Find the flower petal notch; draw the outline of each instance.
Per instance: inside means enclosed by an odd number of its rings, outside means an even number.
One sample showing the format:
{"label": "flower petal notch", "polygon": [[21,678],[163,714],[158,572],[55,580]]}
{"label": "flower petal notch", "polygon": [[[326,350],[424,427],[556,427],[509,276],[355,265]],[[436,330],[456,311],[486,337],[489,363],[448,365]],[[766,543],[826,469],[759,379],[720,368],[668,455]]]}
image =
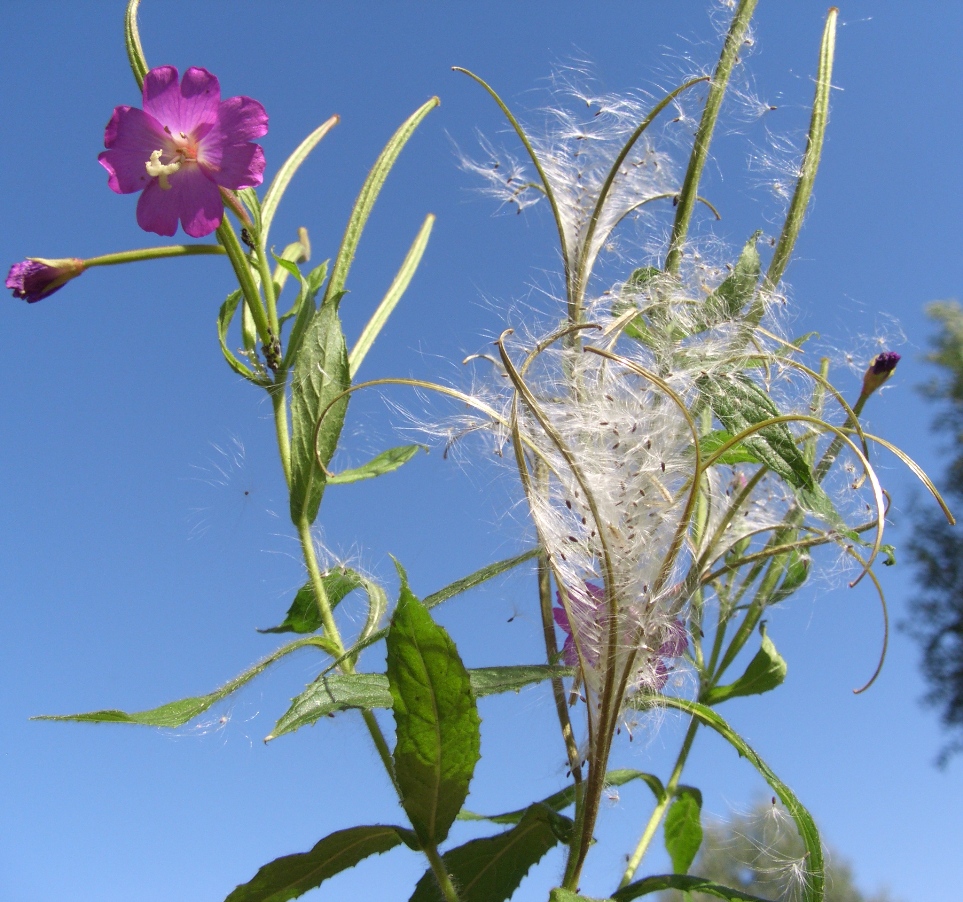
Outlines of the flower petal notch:
{"label": "flower petal notch", "polygon": [[29,303],[33,303],[51,295],[72,279],[80,275],[85,269],[85,262],[78,258],[51,259],[37,258],[30,258],[15,264],[10,268],[5,284],[7,288],[12,290],[14,297],[24,299]]}
{"label": "flower petal notch", "polygon": [[105,131],[105,149],[97,159],[109,173],[108,186],[119,195],[143,191],[137,205],[137,222],[143,230],[172,237],[180,224],[188,235],[197,239],[216,231],[223,219],[222,189],[233,190],[257,187],[263,180],[265,160],[262,148],[252,140],[267,134],[268,117],[261,103],[243,95],[221,101],[219,79],[203,68],[191,67],[180,80],[177,68],[164,65],[147,72],[143,89],[143,109],[126,106],[116,107]]}

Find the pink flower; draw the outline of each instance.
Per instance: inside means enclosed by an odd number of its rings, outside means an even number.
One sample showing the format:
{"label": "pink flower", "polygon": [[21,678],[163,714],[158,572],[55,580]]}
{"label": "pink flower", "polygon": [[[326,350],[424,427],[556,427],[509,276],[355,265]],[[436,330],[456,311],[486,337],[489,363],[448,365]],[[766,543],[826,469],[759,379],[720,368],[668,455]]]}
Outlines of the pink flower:
{"label": "pink flower", "polygon": [[29,258],[21,262],[14,264],[9,271],[5,284],[7,288],[12,289],[14,297],[24,299],[31,303],[38,301],[55,292],[70,280],[81,274],[85,267],[84,261],[76,258],[53,259]]}
{"label": "pink flower", "polygon": [[[559,607],[553,607],[554,622],[567,634],[561,651],[561,659],[567,666],[576,666],[579,662],[576,644],[576,634],[587,667],[594,668],[598,665],[608,614],[605,604],[605,594],[603,589],[586,581],[584,595],[569,594],[569,602],[574,628],[561,604],[561,599],[557,594]],[[674,618],[665,629],[665,634],[657,653],[647,659],[650,665],[654,664],[654,681],[657,689],[663,688],[672,669],[665,660],[681,657],[688,647],[688,637],[684,623]],[[630,624],[626,624],[624,641],[627,645],[633,641],[635,630]]]}
{"label": "pink flower", "polygon": [[127,106],[116,107],[105,131],[105,150],[97,159],[110,174],[108,187],[121,194],[143,191],[137,206],[137,222],[144,230],[171,237],[177,231],[178,219],[187,235],[197,238],[210,234],[220,225],[224,213],[220,189],[238,190],[261,184],[265,162],[262,148],[250,141],[267,133],[267,115],[261,103],[247,97],[235,97],[222,101],[218,79],[203,68],[191,67],[179,83],[177,68],[165,66],[148,71],[143,85],[143,110]]}

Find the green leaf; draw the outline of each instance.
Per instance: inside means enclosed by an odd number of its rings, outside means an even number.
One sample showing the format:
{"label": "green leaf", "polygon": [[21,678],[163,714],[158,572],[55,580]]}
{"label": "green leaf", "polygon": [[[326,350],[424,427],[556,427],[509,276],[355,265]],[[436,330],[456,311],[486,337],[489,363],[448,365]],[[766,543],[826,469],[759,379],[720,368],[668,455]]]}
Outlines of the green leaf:
{"label": "green leaf", "polygon": [[291,415],[292,421],[290,510],[293,523],[314,523],[325,487],[326,476],[319,463],[326,467],[334,454],[344,422],[349,396],[339,397],[350,385],[346,346],[335,302],[326,303],[312,317],[295,364],[292,386]]}
{"label": "green leaf", "polygon": [[807,581],[811,563],[811,559],[809,555],[794,549],[787,555],[780,556],[784,574],[781,584],[772,594],[766,603],[770,605],[779,603],[799,589]]}
{"label": "green leaf", "polygon": [[[514,568],[536,557],[538,553],[538,548],[533,548],[517,556],[490,564],[426,597],[423,601],[426,608],[430,609],[450,599]],[[363,640],[357,642],[327,668],[325,672],[332,670],[344,660],[357,656],[363,649],[379,641],[387,635],[387,628],[373,632]]]}
{"label": "green leaf", "polygon": [[611,898],[603,900],[587,897],[560,887],[551,890],[549,902],[612,902]]}
{"label": "green leaf", "polygon": [[362,466],[342,471],[328,477],[328,485],[351,483],[377,477],[391,472],[399,468],[415,456],[419,450],[428,450],[425,446],[417,444],[397,447],[384,451]]}
{"label": "green leaf", "polygon": [[[720,465],[732,465],[742,463],[761,463],[760,458],[755,454],[743,443],[736,443],[716,459],[715,464]],[[717,430],[707,434],[700,439],[699,446],[703,459],[711,455],[728,442],[732,440],[733,436],[730,432],[723,430]]]}
{"label": "green leaf", "polygon": [[756,231],[746,243],[733,270],[705,300],[705,318],[709,322],[719,319],[734,319],[741,313],[754,295],[761,270],[761,261],[756,245],[762,231]]}
{"label": "green leaf", "polygon": [[404,842],[412,848],[417,848],[417,841],[412,832],[399,826],[358,826],[334,832],[317,843],[309,852],[284,856],[261,867],[251,881],[238,886],[224,902],[288,902],[317,887],[327,879],[354,866],[371,855],[384,853]]}
{"label": "green leaf", "polygon": [[[825,886],[824,860],[818,831],[812,817],[786,784],[781,781],[763,760],[721,716],[712,709],[702,704],[673,696],[659,695],[657,702],[645,703],[674,707],[691,715],[703,724],[712,728],[730,743],[740,755],[748,760],[768,783],[793,818],[806,849],[805,863],[806,869],[805,878],[801,881],[802,897],[806,902],[823,902]],[[636,898],[643,893],[620,895],[640,884],[634,884],[615,895],[618,902]],[[722,898],[748,899],[752,902],[758,902],[751,897],[722,896]],[[701,888],[701,892],[712,892]],[[686,888],[680,885],[676,888]]]}
{"label": "green leaf", "polygon": [[715,705],[734,697],[762,694],[776,688],[784,681],[787,671],[787,664],[777,651],[773,643],[766,634],[764,621],[760,626],[761,646],[741,676],[731,684],[713,687],[703,701],[708,705]]}
{"label": "green leaf", "polygon": [[[257,630],[261,633],[311,633],[321,628],[322,624],[313,587],[310,580],[298,590],[283,622],[278,626]],[[332,609],[338,604],[351,592],[363,586],[370,596],[371,583],[350,568],[343,567],[329,571],[321,577]]]}
{"label": "green leaf", "polygon": [[262,223],[261,205],[255,189],[249,187],[238,190],[237,194],[239,198],[251,214],[253,232],[256,238],[261,237]]}
{"label": "green leaf", "polygon": [[404,570],[398,565],[401,584],[399,601],[387,637],[387,673],[396,727],[396,744],[393,757],[401,802],[423,846],[435,846],[443,841],[464,802],[480,751],[480,722],[469,676],[448,633],[433,621],[427,609],[410,591]]}
{"label": "green leaf", "polygon": [[242,297],[242,293],[239,289],[230,294],[220,308],[218,316],[218,338],[223,355],[230,366],[236,373],[257,384],[264,385],[265,381],[264,377],[255,373],[238,359],[228,347],[226,341],[228,331]]}
{"label": "green leaf", "polygon": [[124,28],[125,44],[130,66],[139,89],[143,89],[144,80],[149,68],[145,58],[140,39],[137,20],[137,13],[140,0],[129,0],[126,8]]}
{"label": "green leaf", "polygon": [[307,136],[280,168],[271,183],[265,194],[261,209],[262,225],[262,240],[267,243],[270,228],[279,203],[290,181],[297,170],[317,144],[339,120],[339,116],[333,116]]}
{"label": "green leaf", "polygon": [[[657,802],[661,802],[665,794],[665,789],[660,779],[652,774],[630,769],[617,769],[606,773],[605,786],[620,786],[639,778],[647,784],[655,796]],[[517,824],[530,808],[523,808],[513,811],[491,816],[486,816],[463,810],[458,815],[459,820],[477,821],[482,820],[503,824]],[[537,803],[548,807],[555,811],[559,811],[575,803],[576,786],[572,784]]]}
{"label": "green leaf", "polygon": [[651,876],[628,885],[615,893],[610,902],[627,902],[648,894],[665,890],[674,889],[689,893],[696,892],[735,902],[770,902],[760,897],[749,894],[741,890],[722,886],[704,878],[679,874]]}
{"label": "green leaf", "polygon": [[[277,723],[268,741],[314,723],[322,717],[352,708],[367,709],[392,707],[392,702],[387,675],[379,673],[333,673],[321,677],[310,685],[292,701],[292,705]],[[517,665],[513,666],[474,669],[467,672],[475,698],[512,691],[516,692],[525,686],[560,676],[570,675],[570,669],[552,667],[548,665]]]}
{"label": "green leaf", "polygon": [[326,303],[344,291],[347,277],[363,230],[385,181],[399,154],[425,116],[441,103],[437,97],[433,97],[414,112],[399,128],[390,139],[375,162],[362,187],[354,206],[337,255],[324,301]]}
{"label": "green leaf", "polygon": [[702,843],[703,832],[700,819],[702,800],[701,791],[692,787],[679,787],[674,800],[667,811],[664,824],[665,847],[671,859],[674,871],[678,874],[686,874]]}
{"label": "green leaf", "polygon": [[[735,435],[781,414],[767,393],[750,378],[741,373],[706,375],[699,378],[696,384],[709,406],[728,431]],[[742,443],[772,470],[795,488],[813,489],[817,487],[810,469],[785,423],[769,423],[743,439]]]}
{"label": "green leaf", "polygon": [[173,728],[182,726],[257,676],[273,663],[293,651],[310,646],[326,648],[326,640],[311,637],[297,640],[277,650],[214,692],[204,696],[187,698],[152,709],[131,713],[113,709],[70,715],[45,715],[31,718],[37,720],[136,724],[157,727]]}
{"label": "green leaf", "polygon": [[[530,807],[515,827],[495,836],[473,840],[444,854],[443,861],[457,888],[460,902],[503,902],[511,897],[531,867],[558,843],[569,841],[573,825],[570,819],[556,813],[546,806],[535,804]],[[409,902],[444,902],[433,873],[429,870],[422,876]]]}
{"label": "green leaf", "polygon": [[301,280],[299,293],[292,310],[295,320],[286,344],[284,356],[282,362],[282,368],[287,369],[295,365],[309,325],[316,314],[316,305],[315,298],[326,277],[327,271],[327,261],[325,261],[309,273],[307,280]]}
{"label": "green leaf", "polygon": [[415,238],[400,268],[379,305],[366,325],[349,355],[350,372],[353,378],[374,341],[406,290],[419,265],[427,244],[435,219],[434,215],[429,214]]}

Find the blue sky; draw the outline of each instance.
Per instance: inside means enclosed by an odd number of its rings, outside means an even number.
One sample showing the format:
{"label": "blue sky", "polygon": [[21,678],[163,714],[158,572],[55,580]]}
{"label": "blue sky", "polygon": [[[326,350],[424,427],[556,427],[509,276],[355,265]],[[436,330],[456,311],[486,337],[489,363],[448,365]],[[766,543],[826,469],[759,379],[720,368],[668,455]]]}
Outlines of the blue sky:
{"label": "blue sky", "polygon": [[[264,399],[224,366],[213,322],[232,281],[225,260],[205,258],[92,271],[42,304],[3,304],[8,374],[2,390],[0,563],[6,598],[0,658],[3,757],[0,823],[0,901],[218,900],[274,856],[307,849],[332,829],[400,818],[358,717],[349,714],[264,746],[261,739],[319,665],[308,653],[292,657],[195,725],[171,732],[27,722],[30,715],[117,707],[132,711],[211,690],[281,643],[253,630],[279,621],[303,578]],[[477,71],[520,111],[543,104],[552,67],[587,60],[604,91],[673,86],[681,75],[713,64],[723,12],[702,2],[538,3],[357,3],[145,0],[140,29],[151,65],[204,66],[219,76],[224,94],[259,98],[271,117],[264,145],[270,174],[308,131],[336,111],[343,118],[299,174],[274,224],[276,241],[307,225],[318,261],[330,256],[367,167],[398,123],[430,95],[443,99],[402,155],[362,243],[343,308],[348,338],[358,333],[428,211],[439,218],[419,274],[361,373],[465,380],[459,361],[486,346],[515,304],[548,310],[558,264],[546,210],[501,216],[457,164],[453,147],[476,148],[476,131],[508,142],[493,103],[452,65]],[[914,389],[931,375],[921,358],[932,330],[922,305],[960,294],[961,11],[948,4],[884,4],[854,0],[842,5],[830,129],[814,202],[788,274],[796,333],[817,329],[838,356],[871,357],[873,335],[906,333],[898,375],[868,411],[869,423],[938,474],[949,451],[928,429],[932,413]],[[772,614],[768,631],[790,664],[787,683],[771,696],[728,702],[724,713],[808,806],[867,891],[887,885],[900,900],[954,897],[963,805],[959,760],[942,773],[932,766],[942,742],[935,713],[921,708],[917,648],[895,631],[883,675],[869,693],[852,695],[874,669],[881,636],[880,610],[867,584],[852,590],[831,573]],[[0,59],[7,138],[1,175],[0,258],[85,256],[161,242],[136,228],[133,198],[114,196],[96,159],[114,105],[140,105],[121,42],[123,2],[0,5],[8,51]],[[389,581],[395,554],[422,596],[530,541],[508,471],[475,449],[454,461],[433,450],[386,479],[329,492],[321,515],[326,546]],[[773,206],[764,175],[748,165],[782,135],[801,144],[825,6],[801,0],[760,4],[748,70],[755,92],[776,111],[728,119],[702,189],[724,214],[716,232],[736,249],[755,228],[773,229]],[[483,754],[468,805],[478,811],[512,809],[558,789],[565,773],[544,689],[482,702]],[[441,609],[469,667],[539,659],[533,577],[522,573]],[[702,787],[707,811],[720,816],[768,793],[746,764],[707,735],[698,741],[686,782]],[[589,894],[604,895],[649,813],[644,789],[627,789],[602,812],[599,852],[582,885]],[[311,898],[405,900],[425,865],[414,855],[397,850],[327,884]],[[346,433],[346,463],[397,442],[395,405],[419,412],[419,398],[400,393],[354,401]],[[617,764],[665,773],[683,731],[672,716],[616,749]],[[880,475],[893,497],[891,541],[905,542],[915,485],[891,458],[879,457]],[[902,618],[913,586],[905,555],[883,575],[894,621]],[[521,901],[544,899],[562,859],[549,855],[518,894]],[[852,393],[859,383],[840,369],[841,384]]]}

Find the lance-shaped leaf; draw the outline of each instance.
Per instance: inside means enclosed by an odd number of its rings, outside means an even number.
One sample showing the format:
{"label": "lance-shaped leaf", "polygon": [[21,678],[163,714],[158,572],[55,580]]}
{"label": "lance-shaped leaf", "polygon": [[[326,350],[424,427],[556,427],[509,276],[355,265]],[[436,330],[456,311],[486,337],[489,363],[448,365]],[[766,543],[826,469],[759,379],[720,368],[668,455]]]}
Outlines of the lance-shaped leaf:
{"label": "lance-shaped leaf", "polygon": [[[797,591],[807,580],[811,564],[811,559],[809,555],[795,549],[781,559],[784,570],[784,575],[781,583],[768,600],[767,605],[777,604]],[[884,552],[886,547],[892,546],[885,546],[880,550]]]}
{"label": "lance-shaped leaf", "polygon": [[339,117],[335,114],[306,137],[280,168],[271,183],[265,194],[261,212],[262,220],[262,237],[266,244],[275,212],[288,185],[299,167],[324,136],[338,123]]}
{"label": "lance-shaped leaf", "polygon": [[[376,673],[333,673],[321,677],[294,699],[290,708],[278,722],[267,741],[314,723],[322,717],[351,708],[366,709],[392,707],[392,699],[387,675]],[[475,698],[512,691],[518,691],[526,685],[572,674],[569,669],[540,665],[517,665],[474,669],[467,672]]]}
{"label": "lance-shaped leaf", "polygon": [[[759,424],[780,416],[779,410],[766,392],[750,378],[741,373],[706,375],[697,379],[697,386],[711,409],[728,431],[734,435]],[[743,444],[771,469],[795,488],[813,489],[815,485],[812,473],[786,424],[780,422],[767,424],[742,440]]]}
{"label": "lance-shaped leaf", "polygon": [[327,303],[344,292],[346,280],[364,227],[387,177],[399,154],[420,123],[430,111],[440,104],[439,98],[433,97],[414,112],[399,128],[390,139],[375,162],[364,183],[353,208],[332,271],[331,278],[324,299]]}
{"label": "lance-shaped leaf", "polygon": [[[572,820],[539,803],[528,808],[516,826],[495,836],[473,840],[444,854],[442,858],[446,869],[457,887],[460,902],[503,902],[511,897],[529,870],[556,844],[569,841],[573,825]],[[422,876],[409,902],[444,902],[433,873],[429,870]]]}
{"label": "lance-shaped leaf", "polygon": [[559,887],[551,890],[549,902],[612,902],[612,899],[600,899],[587,897],[563,888]]}
{"label": "lance-shaped leaf", "polygon": [[[281,367],[287,369],[295,365],[297,360],[309,326],[316,314],[316,296],[327,276],[327,261],[325,261],[309,273],[307,279],[302,279],[298,270],[300,287],[298,296],[288,315],[294,315],[294,322],[287,340]],[[287,271],[282,266],[278,268],[283,272]]]}
{"label": "lance-shaped leaf", "polygon": [[46,720],[135,724],[156,727],[175,728],[185,724],[263,672],[267,667],[288,654],[303,647],[313,646],[330,650],[325,639],[310,637],[297,640],[277,650],[214,692],[204,696],[187,698],[144,711],[129,713],[114,709],[68,715],[45,715],[31,718],[35,720]]}
{"label": "lance-shaped leaf", "polygon": [[[538,548],[533,548],[517,556],[490,564],[464,577],[425,597],[423,601],[426,608],[430,609],[444,602],[524,563],[535,558],[538,553]],[[326,673],[332,671],[345,660],[357,657],[363,649],[379,641],[387,635],[387,627],[373,632],[357,642],[340,657],[331,663],[326,669]]]}
{"label": "lance-shaped leaf", "polygon": [[667,811],[664,824],[664,839],[674,870],[678,874],[686,874],[702,843],[703,833],[701,822],[701,811],[702,799],[701,792],[694,787],[682,786],[676,790],[676,797]]}
{"label": "lance-shaped leaf", "polygon": [[[732,465],[740,463],[763,463],[742,441],[728,448],[715,459],[714,463],[721,465]],[[727,430],[714,430],[701,438],[699,444],[701,455],[704,460],[712,455],[734,438]]]}
{"label": "lance-shaped leaf", "polygon": [[707,694],[703,702],[708,705],[715,705],[734,697],[761,694],[776,688],[784,681],[787,671],[787,664],[777,651],[773,643],[766,634],[764,623],[760,624],[761,646],[759,650],[750,662],[745,671],[736,681],[727,685],[713,687]]}
{"label": "lance-shaped leaf", "polygon": [[399,566],[401,585],[399,601],[387,637],[387,673],[396,727],[396,744],[393,756],[396,779],[402,804],[423,846],[435,846],[443,841],[464,802],[480,751],[479,717],[468,674],[448,633],[433,621],[426,608],[410,591],[403,569]]}
{"label": "lance-shaped leaf", "polygon": [[[658,776],[632,769],[617,769],[606,772],[605,783],[607,787],[621,786],[638,778],[646,783],[655,796],[657,802],[661,802],[665,794],[664,786]],[[459,813],[458,819],[475,821],[484,820],[501,824],[515,824],[519,822],[531,806],[497,815],[487,816],[464,810]],[[575,803],[576,786],[572,784],[537,803],[548,807],[555,811],[559,811]]]}
{"label": "lance-shaped leaf", "polygon": [[415,444],[395,447],[382,452],[362,466],[342,471],[328,477],[328,485],[346,484],[373,478],[389,473],[399,468],[415,456],[419,450],[428,450],[424,446]]}
{"label": "lance-shaped leaf", "polygon": [[243,294],[239,289],[230,294],[220,308],[218,316],[218,338],[222,353],[228,363],[235,372],[252,382],[263,385],[267,383],[263,375],[258,375],[238,359],[229,348],[226,341],[229,328]]}
{"label": "lance-shaped leaf", "polygon": [[744,247],[733,270],[705,300],[705,319],[708,325],[718,319],[731,319],[737,317],[751,300],[755,292],[761,269],[761,261],[756,245],[762,231],[756,231]]}
{"label": "lance-shaped leaf", "polygon": [[609,902],[627,902],[652,893],[673,889],[688,893],[694,892],[734,902],[770,902],[770,901],[738,889],[723,886],[705,878],[678,874],[652,876],[628,885],[616,892]]}
{"label": "lance-shaped leaf", "polygon": [[124,30],[125,42],[129,63],[139,89],[143,89],[144,81],[149,68],[145,58],[140,39],[137,18],[137,14],[140,0],[128,0],[125,15]]}
{"label": "lance-shaped leaf", "polygon": [[[283,622],[277,626],[258,630],[262,633],[281,633],[285,632],[304,633],[314,632],[321,628],[322,624],[312,583],[309,581],[298,590]],[[332,609],[342,601],[350,592],[363,587],[369,596],[369,601],[374,592],[383,592],[379,586],[363,577],[352,569],[345,567],[331,570],[322,575],[322,582],[327,594],[328,601]]]}
{"label": "lance-shaped leaf", "polygon": [[283,856],[261,867],[250,881],[237,887],[224,902],[288,902],[317,887],[327,879],[354,866],[371,855],[384,853],[404,842],[412,848],[417,848],[417,840],[410,830],[401,827],[376,825],[378,826],[359,826],[334,832],[317,843],[309,852]]}
{"label": "lance-shaped leaf", "polygon": [[[773,790],[793,818],[806,849],[805,865],[806,871],[805,878],[802,882],[802,899],[806,902],[823,902],[825,885],[824,859],[819,834],[812,817],[787,785],[782,782],[748,743],[714,710],[702,704],[678,697],[659,695],[657,703],[661,706],[674,707],[690,714],[703,724],[710,727],[730,743],[740,755],[752,764]],[[636,898],[644,893],[629,894],[625,892],[640,884],[634,884],[619,891],[615,898],[620,902]],[[754,897],[735,895],[720,898],[742,899],[758,902]],[[677,885],[668,884],[644,891],[649,892]],[[711,894],[711,890],[701,889],[699,891]],[[686,888],[683,884],[678,884],[678,888]]]}
{"label": "lance-shaped leaf", "polygon": [[346,346],[335,302],[325,302],[313,316],[309,324],[295,365],[292,386],[291,415],[292,423],[290,508],[292,521],[297,525],[304,521],[310,524],[316,518],[325,486],[326,476],[320,465],[327,467],[335,451],[343,425],[348,402],[347,396],[338,398],[350,385]]}

